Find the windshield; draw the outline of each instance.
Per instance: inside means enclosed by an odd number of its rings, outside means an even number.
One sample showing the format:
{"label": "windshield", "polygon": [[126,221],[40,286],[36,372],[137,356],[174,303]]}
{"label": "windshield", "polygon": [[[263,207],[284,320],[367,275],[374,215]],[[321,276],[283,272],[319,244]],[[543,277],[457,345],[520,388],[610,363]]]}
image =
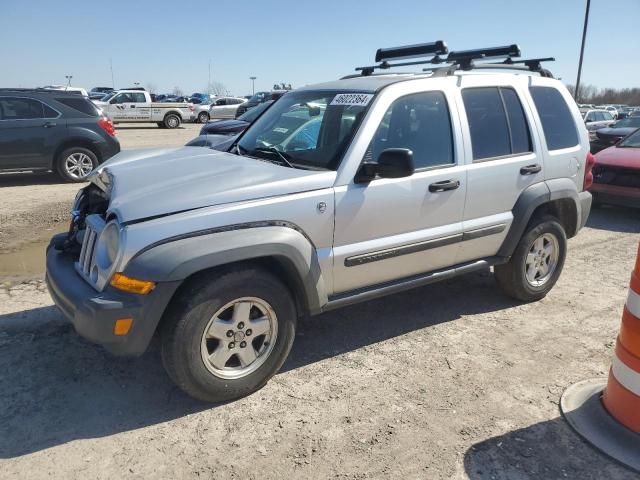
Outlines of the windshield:
{"label": "windshield", "polygon": [[640,117],[629,117],[619,121],[614,124],[615,128],[636,127],[636,128],[640,127]]}
{"label": "windshield", "polygon": [[636,148],[640,148],[640,129],[634,132],[621,141],[617,146],[619,147]]}
{"label": "windshield", "polygon": [[276,102],[250,126],[238,143],[238,153],[274,161],[284,158],[294,166],[336,170],[344,153],[364,116],[373,94],[325,91],[304,91],[288,93]]}
{"label": "windshield", "polygon": [[100,99],[100,101],[106,102],[108,101],[115,96],[117,92],[112,92],[108,94]]}
{"label": "windshield", "polygon": [[251,123],[265,110],[274,102],[268,101],[251,108],[246,112],[236,119]]}

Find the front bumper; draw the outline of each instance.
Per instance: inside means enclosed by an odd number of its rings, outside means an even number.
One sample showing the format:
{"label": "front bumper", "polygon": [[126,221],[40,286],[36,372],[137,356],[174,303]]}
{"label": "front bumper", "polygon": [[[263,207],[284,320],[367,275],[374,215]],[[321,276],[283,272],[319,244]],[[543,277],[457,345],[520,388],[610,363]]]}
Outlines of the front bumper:
{"label": "front bumper", "polygon": [[[53,245],[66,234],[54,236],[47,250],[46,267],[46,283],[52,299],[61,311],[72,323],[78,334],[90,341],[101,345],[115,355],[132,356],[144,353],[152,337],[168,303],[180,282],[159,282],[152,292],[147,295],[129,294],[110,287],[101,292],[97,292],[76,273],[74,266],[74,259],[70,254],[57,250]],[[126,336],[117,336],[113,333],[115,321],[123,318],[133,318],[133,326]]]}
{"label": "front bumper", "polygon": [[629,187],[605,184],[595,183],[589,188],[595,200],[601,203],[640,208],[640,188]]}

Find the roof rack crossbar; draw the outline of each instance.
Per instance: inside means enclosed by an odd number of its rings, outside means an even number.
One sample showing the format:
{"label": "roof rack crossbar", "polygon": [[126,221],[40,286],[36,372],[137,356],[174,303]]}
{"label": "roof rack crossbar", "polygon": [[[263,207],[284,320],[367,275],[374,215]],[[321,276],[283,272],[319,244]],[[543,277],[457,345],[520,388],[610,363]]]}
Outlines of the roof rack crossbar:
{"label": "roof rack crossbar", "polygon": [[411,62],[394,63],[390,63],[386,61],[386,60],[377,65],[362,67],[358,67],[354,70],[360,71],[363,76],[368,76],[372,74],[376,69],[388,69],[396,67],[407,66],[430,64],[440,64],[446,62],[443,58],[438,55],[436,55],[430,59]]}

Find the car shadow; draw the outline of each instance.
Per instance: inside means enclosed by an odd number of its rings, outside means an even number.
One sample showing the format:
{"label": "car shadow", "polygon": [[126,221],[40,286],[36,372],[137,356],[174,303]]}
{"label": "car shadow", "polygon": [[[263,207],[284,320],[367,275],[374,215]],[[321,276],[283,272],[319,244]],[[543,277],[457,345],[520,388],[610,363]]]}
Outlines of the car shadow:
{"label": "car shadow", "polygon": [[470,447],[465,453],[463,462],[466,474],[472,480],[554,479],[611,480],[638,479],[637,475],[592,447],[579,437],[560,416],[552,419],[485,440]]}
{"label": "car shadow", "polygon": [[610,231],[630,233],[640,233],[640,209],[635,208],[609,205],[603,205],[598,208],[592,208],[586,226],[592,228]]}
{"label": "car shadow", "polygon": [[4,173],[0,174],[0,188],[5,187],[25,186],[34,185],[49,185],[64,184],[69,183],[62,180],[59,176],[52,172],[21,172],[19,173]]}
{"label": "car shadow", "polygon": [[[138,358],[118,358],[79,337],[71,326],[53,306],[0,315],[0,363],[3,367],[0,377],[0,458],[11,458],[28,454],[78,439],[100,437],[164,422],[218,406],[193,400],[172,384],[163,369],[156,338],[145,355]],[[300,321],[296,341],[290,356],[281,372],[291,371],[306,365],[410,332],[455,320],[464,315],[500,310],[517,304],[497,290],[489,272],[479,272],[474,274],[380,299]]]}
{"label": "car shadow", "polygon": [[[118,130],[157,130],[162,129],[155,124],[143,124],[139,125],[125,125],[127,126],[115,125],[116,134]],[[181,125],[173,130],[182,129],[186,128],[182,125]]]}

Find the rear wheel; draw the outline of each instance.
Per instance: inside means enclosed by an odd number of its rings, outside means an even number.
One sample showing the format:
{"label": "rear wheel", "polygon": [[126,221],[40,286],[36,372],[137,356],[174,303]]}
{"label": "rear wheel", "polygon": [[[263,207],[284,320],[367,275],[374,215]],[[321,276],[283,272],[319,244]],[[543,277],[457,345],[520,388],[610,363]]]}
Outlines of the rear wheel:
{"label": "rear wheel", "polygon": [[295,336],[296,310],[290,291],[278,278],[260,269],[247,268],[239,270],[218,271],[214,276],[199,276],[186,286],[172,303],[161,328],[163,364],[172,380],[189,395],[204,401],[222,401],[239,398],[260,389],[282,366],[291,348]]}
{"label": "rear wheel", "polygon": [[56,169],[59,175],[67,182],[84,182],[92,170],[98,166],[98,159],[94,152],[86,148],[80,147],[71,147],[60,153],[56,161]]}
{"label": "rear wheel", "polygon": [[205,123],[209,120],[209,116],[207,112],[202,112],[198,114],[198,122],[201,123]]}
{"label": "rear wheel", "polygon": [[175,114],[169,113],[171,114],[167,114],[164,118],[164,124],[165,128],[172,129],[178,128],[181,124],[181,120],[179,116]]}
{"label": "rear wheel", "polygon": [[566,255],[566,235],[564,229],[555,217],[549,216],[542,216],[532,221],[517,246],[509,262],[495,267],[495,277],[500,287],[510,296],[520,300],[529,302],[541,299],[553,288],[561,273]]}

